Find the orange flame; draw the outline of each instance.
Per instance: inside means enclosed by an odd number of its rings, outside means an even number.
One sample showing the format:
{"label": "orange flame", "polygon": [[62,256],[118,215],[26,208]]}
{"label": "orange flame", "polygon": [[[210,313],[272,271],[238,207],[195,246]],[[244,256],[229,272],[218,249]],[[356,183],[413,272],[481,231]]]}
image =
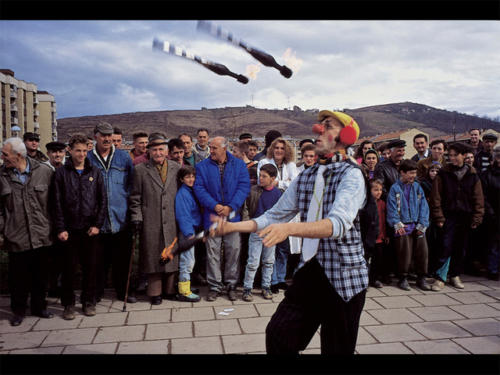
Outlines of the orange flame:
{"label": "orange flame", "polygon": [[246,70],[246,76],[247,76],[252,79],[255,80],[257,79],[257,74],[260,72],[261,68],[259,65],[247,65]]}
{"label": "orange flame", "polygon": [[285,63],[294,73],[297,73],[300,69],[304,61],[300,59],[295,56],[296,54],[297,53],[293,52],[291,48],[287,48],[283,56]]}

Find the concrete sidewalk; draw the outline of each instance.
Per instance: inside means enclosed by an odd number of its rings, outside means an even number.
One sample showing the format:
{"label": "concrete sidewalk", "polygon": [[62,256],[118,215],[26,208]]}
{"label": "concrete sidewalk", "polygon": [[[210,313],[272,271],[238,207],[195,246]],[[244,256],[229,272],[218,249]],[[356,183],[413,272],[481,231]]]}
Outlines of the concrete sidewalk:
{"label": "concrete sidewalk", "polygon": [[[0,354],[243,354],[248,353],[265,354],[265,327],[283,297],[283,290],[271,300],[264,300],[260,295],[260,290],[254,290],[254,302],[250,303],[239,300],[231,303],[224,294],[214,302],[205,301],[207,290],[202,288],[202,302],[192,303],[164,300],[161,305],[152,306],[146,296],[139,296],[139,302],[127,305],[127,312],[122,312],[123,302],[112,299],[113,293],[109,290],[97,307],[97,316],[85,317],[81,310],[81,305],[77,305],[77,317],[71,321],[66,321],[61,318],[63,308],[56,299],[49,299],[49,310],[55,314],[54,319],[42,319],[28,315],[20,326],[13,327],[9,325],[10,310],[8,297],[0,296]],[[404,291],[394,286],[385,286],[381,289],[369,288],[360,326],[356,354],[500,354],[500,282],[492,281],[479,277],[463,276],[465,290],[458,290],[448,285],[440,292],[422,292],[411,283],[412,291]],[[320,354],[319,332],[315,334],[304,354]]]}

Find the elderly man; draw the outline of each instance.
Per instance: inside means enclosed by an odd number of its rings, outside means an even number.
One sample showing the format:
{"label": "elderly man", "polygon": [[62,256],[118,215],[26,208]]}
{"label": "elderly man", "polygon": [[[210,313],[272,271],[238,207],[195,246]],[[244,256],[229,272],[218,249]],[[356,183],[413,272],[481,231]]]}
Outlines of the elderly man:
{"label": "elderly man", "polygon": [[429,155],[430,151],[428,147],[428,138],[425,134],[419,133],[414,136],[413,141],[413,145],[415,149],[418,152],[410,159],[416,162],[423,159],[427,158]]}
{"label": "elderly man", "polygon": [[[204,226],[207,230],[211,224],[211,214],[232,222],[241,221],[240,210],[250,191],[250,180],[247,168],[243,161],[235,157],[227,151],[227,140],[223,137],[214,137],[210,143],[210,158],[196,164],[196,178],[194,186],[194,192],[204,210]],[[215,301],[220,293],[226,288],[229,298],[232,302],[237,298],[235,289],[239,276],[240,233],[232,233],[221,237],[207,239],[207,279],[210,290],[207,297],[207,301]],[[221,274],[221,246],[224,242],[224,254],[225,260],[224,281]]]}
{"label": "elderly man", "polygon": [[23,136],[23,141],[26,147],[27,152],[27,156],[40,162],[44,162],[48,161],[48,157],[39,150],[40,138],[39,134],[31,132],[26,132]]}
{"label": "elderly man", "polygon": [[203,160],[207,159],[210,155],[210,149],[208,145],[209,139],[209,133],[208,129],[204,128],[200,128],[197,132],[197,143],[196,143],[194,148],[194,152],[198,157],[199,159]]}
{"label": "elderly man", "polygon": [[[363,255],[363,245],[361,240],[359,210],[364,207],[367,195],[366,183],[361,170],[346,154],[346,148],[359,137],[359,127],[351,117],[342,112],[319,111],[321,126],[315,130],[321,134],[316,142],[319,158],[318,163],[304,171],[293,181],[275,205],[258,218],[234,224],[217,218],[217,228],[211,234],[224,235],[234,232],[258,232],[266,247],[273,246],[291,236],[304,237],[300,265],[293,278],[293,283],[285,293],[285,297],[272,317],[266,329],[266,349],[268,354],[296,354],[305,349],[321,325],[321,354],[354,354],[361,313],[365,302],[366,290],[368,286],[368,270]],[[298,213],[301,217],[301,222],[289,222]]]}
{"label": "elderly man", "polygon": [[390,142],[387,146],[390,150],[390,154],[389,158],[377,163],[374,173],[374,179],[380,180],[383,184],[383,197],[384,201],[391,187],[399,178],[399,172],[398,168],[405,155],[405,150],[406,142],[403,140],[395,140]]}
{"label": "elderly man", "polygon": [[53,172],[50,167],[27,156],[26,146],[20,138],[9,138],[4,143],[1,157],[4,163],[0,170],[0,232],[4,238],[3,249],[7,251],[9,256],[9,284],[11,304],[13,315],[10,322],[13,327],[21,324],[25,316],[29,294],[31,294],[30,305],[32,314],[44,318],[52,318],[53,314],[47,311],[46,307],[47,263],[48,248],[52,243],[51,236],[51,224],[49,218],[49,193]]}
{"label": "elderly man", "polygon": [[429,168],[433,165],[433,162],[439,162],[442,166],[446,165],[446,161],[444,157],[444,153],[447,149],[447,145],[445,141],[441,139],[438,139],[431,142],[430,147],[431,151],[431,155],[428,157],[417,162],[417,177],[420,182],[425,179],[428,173]]}
{"label": "elderly man", "polygon": [[163,249],[171,245],[176,237],[175,204],[175,197],[177,190],[177,173],[180,168],[179,164],[172,160],[167,160],[167,139],[160,134],[150,137],[148,146],[150,157],[148,161],[135,166],[133,187],[130,197],[130,203],[131,219],[136,233],[140,234],[140,268],[148,277],[147,295],[151,298],[151,304],[157,305],[162,303],[162,297],[166,299],[175,299],[176,292],[175,283],[175,276],[178,269],[178,258],[177,254],[170,262],[162,265],[159,261]]}
{"label": "elderly man", "polygon": [[[125,150],[116,149],[112,142],[113,127],[109,123],[101,122],[94,129],[94,135],[96,142],[96,148],[87,156],[90,162],[101,171],[106,188],[107,196],[106,219],[100,230],[100,240],[103,252],[102,256],[103,262],[98,277],[98,299],[103,294],[106,284],[109,267],[111,264],[113,284],[118,300],[124,299],[132,247],[132,235],[129,227],[128,216],[128,199],[132,185],[132,178],[133,168],[132,161]],[[126,302],[133,303],[137,301],[131,292]]]}

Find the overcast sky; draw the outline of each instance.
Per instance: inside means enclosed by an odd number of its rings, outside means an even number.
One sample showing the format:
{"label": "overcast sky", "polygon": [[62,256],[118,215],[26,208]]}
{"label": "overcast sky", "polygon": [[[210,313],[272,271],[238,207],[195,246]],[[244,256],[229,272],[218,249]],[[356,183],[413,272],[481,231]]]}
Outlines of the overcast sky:
{"label": "overcast sky", "polygon": [[[259,108],[283,108],[296,105],[304,109],[352,108],[407,101],[424,104],[438,108],[493,117],[500,116],[500,22],[494,21],[212,21],[249,45],[273,55],[279,64],[291,67],[294,72],[290,79],[284,78],[276,69],[264,67],[242,49],[196,30],[197,21],[0,21],[0,67],[14,70],[16,78],[37,84],[39,90],[46,90],[54,95],[58,106],[58,118],[145,111],[211,108],[252,105]],[[236,73],[255,77],[245,86],[229,76],[220,76],[193,62],[152,50],[153,37],[166,40],[206,59],[223,64]]]}

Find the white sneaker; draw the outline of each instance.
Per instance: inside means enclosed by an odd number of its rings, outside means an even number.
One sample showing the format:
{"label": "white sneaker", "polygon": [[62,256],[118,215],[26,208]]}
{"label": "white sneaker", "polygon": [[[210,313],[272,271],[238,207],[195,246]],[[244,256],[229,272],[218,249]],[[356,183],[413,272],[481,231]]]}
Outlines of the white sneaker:
{"label": "white sneaker", "polygon": [[454,287],[460,289],[464,289],[465,286],[464,285],[460,279],[459,276],[455,276],[450,278],[450,284]]}
{"label": "white sneaker", "polygon": [[431,290],[434,291],[441,291],[444,287],[445,286],[444,282],[438,279],[435,279],[434,283],[431,286]]}

